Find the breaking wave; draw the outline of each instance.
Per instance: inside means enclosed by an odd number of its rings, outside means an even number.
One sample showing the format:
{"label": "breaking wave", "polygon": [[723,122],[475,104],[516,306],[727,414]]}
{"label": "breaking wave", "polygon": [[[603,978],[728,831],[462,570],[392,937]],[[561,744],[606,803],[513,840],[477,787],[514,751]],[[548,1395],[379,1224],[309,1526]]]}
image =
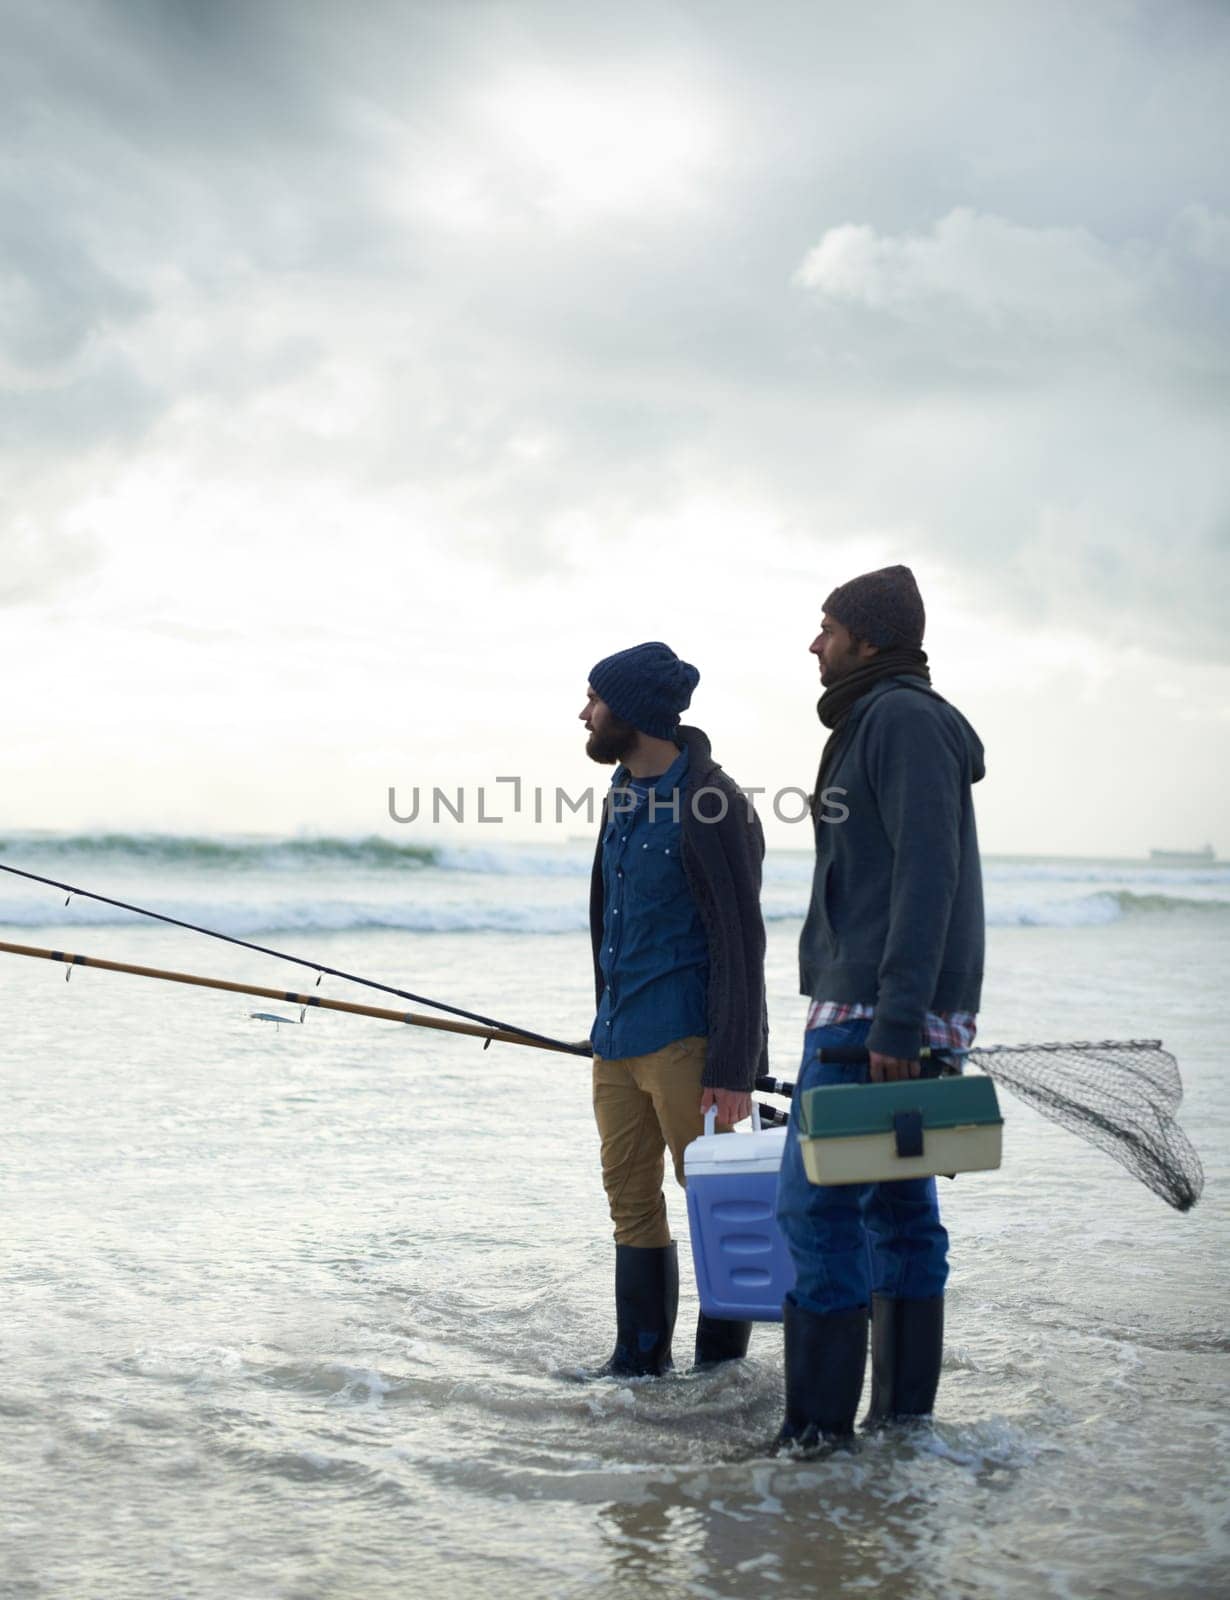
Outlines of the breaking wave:
{"label": "breaking wave", "polygon": [[[242,937],[279,932],[326,933],[387,930],[422,934],[468,932],[566,933],[588,929],[588,906],[582,902],[553,905],[483,901],[456,903],[435,901],[391,902],[322,899],[257,902],[159,900],[147,900],[148,908],[175,920]],[[74,929],[147,925],[147,918],[83,899],[73,899],[67,910],[57,901],[0,898],[0,927],[57,929],[57,940],[67,948]]]}
{"label": "breaking wave", "polygon": [[[588,901],[578,894],[548,903],[527,899],[468,898],[461,901],[428,897],[415,900],[360,900],[344,898],[272,898],[262,901],[148,898],[145,904],[171,918],[240,936],[279,932],[328,933],[384,930],[418,934],[499,932],[544,935],[583,932],[588,928]],[[991,927],[1098,927],[1128,916],[1188,913],[1223,916],[1230,912],[1230,903],[1122,893],[1093,895],[1073,900],[988,906],[987,919]],[[0,927],[57,929],[57,942],[67,942],[74,928],[133,927],[145,919],[115,908],[75,897],[66,909],[58,899],[24,896],[0,899]],[[803,901],[767,898],[763,908],[766,922],[801,921],[807,907]]]}
{"label": "breaking wave", "polygon": [[988,895],[987,918],[989,926],[1087,927],[1107,925],[1126,917],[1164,914],[1193,913],[1205,915],[1223,915],[1230,911],[1230,898],[1190,897],[1107,889],[1089,895],[1063,898],[1042,896],[1012,899]]}
{"label": "breaking wave", "polygon": [[[383,929],[411,933],[509,932],[543,934],[582,932],[588,926],[587,888],[593,850],[588,838],[538,844],[434,845],[376,835],[279,838],[106,832],[65,835],[25,832],[0,839],[0,862],[240,936],[279,931],[334,932]],[[1095,929],[1127,918],[1226,914],[1230,909],[1230,867],[1224,864],[1178,871],[1142,863],[989,857],[984,864],[988,923],[993,927]],[[0,872],[0,924],[18,927],[132,926],[134,914],[76,897],[66,909],[60,894]],[[769,923],[803,918],[808,901],[813,867],[811,852],[772,850],[765,861],[763,911]]]}
{"label": "breaking wave", "polygon": [[415,870],[436,865],[442,852],[437,847],[411,842],[400,842],[376,835],[288,837],[180,835],[151,832],[133,833],[107,832],[92,834],[57,835],[33,833],[9,834],[0,840],[0,856],[15,863],[80,860],[127,862],[136,866],[188,867],[197,869],[262,870],[340,866],[389,870]]}

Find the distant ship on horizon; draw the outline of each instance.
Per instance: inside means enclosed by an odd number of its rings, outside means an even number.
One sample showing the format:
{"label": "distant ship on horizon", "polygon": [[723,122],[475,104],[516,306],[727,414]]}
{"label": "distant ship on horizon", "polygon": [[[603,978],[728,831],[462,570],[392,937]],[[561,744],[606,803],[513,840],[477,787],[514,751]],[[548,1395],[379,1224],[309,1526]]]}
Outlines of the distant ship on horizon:
{"label": "distant ship on horizon", "polygon": [[1213,864],[1216,860],[1214,849],[1210,843],[1198,850],[1176,850],[1150,849],[1150,861],[1156,864],[1182,866],[1196,866]]}

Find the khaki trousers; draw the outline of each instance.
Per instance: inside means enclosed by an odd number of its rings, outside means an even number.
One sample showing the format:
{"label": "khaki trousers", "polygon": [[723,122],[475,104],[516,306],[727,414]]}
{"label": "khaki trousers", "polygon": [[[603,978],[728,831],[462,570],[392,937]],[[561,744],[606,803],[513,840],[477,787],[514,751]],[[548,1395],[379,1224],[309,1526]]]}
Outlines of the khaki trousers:
{"label": "khaki trousers", "polygon": [[[602,1176],[614,1228],[615,1244],[660,1249],[671,1242],[663,1185],[665,1148],[670,1150],[678,1183],[684,1185],[684,1152],[687,1145],[704,1132],[700,1104],[707,1039],[703,1037],[685,1037],[647,1055],[609,1060],[595,1056],[593,1064],[593,1105],[601,1143]],[[729,1131],[729,1125],[718,1123],[720,1131]]]}

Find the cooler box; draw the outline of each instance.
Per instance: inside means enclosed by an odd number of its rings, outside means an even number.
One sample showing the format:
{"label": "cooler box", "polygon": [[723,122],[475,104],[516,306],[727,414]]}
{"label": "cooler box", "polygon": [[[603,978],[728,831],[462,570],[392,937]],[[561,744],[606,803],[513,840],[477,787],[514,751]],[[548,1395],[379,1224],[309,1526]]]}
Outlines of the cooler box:
{"label": "cooler box", "polygon": [[994,1084],[988,1076],[939,1077],[880,1084],[824,1086],[804,1091],[800,1107],[800,1144],[807,1176],[813,1184],[831,1185],[892,1180],[997,1168],[1001,1164],[1002,1124]]}
{"label": "cooler box", "polygon": [[783,1297],[795,1282],[794,1266],[775,1220],[777,1179],[787,1131],[784,1127],[762,1130],[754,1103],[752,1133],[714,1133],[716,1112],[706,1113],[705,1134],[687,1146],[684,1157],[687,1202],[694,1267],[701,1310],[710,1317],[735,1320],[781,1321]]}

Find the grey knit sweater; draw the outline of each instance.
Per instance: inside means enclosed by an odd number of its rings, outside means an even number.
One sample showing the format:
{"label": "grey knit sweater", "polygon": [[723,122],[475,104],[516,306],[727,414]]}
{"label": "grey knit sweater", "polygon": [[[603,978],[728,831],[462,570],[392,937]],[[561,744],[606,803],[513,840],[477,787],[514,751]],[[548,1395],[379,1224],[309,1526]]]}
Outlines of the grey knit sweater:
{"label": "grey knit sweater", "polygon": [[[764,976],[765,934],[759,902],[764,845],[762,829],[750,801],[712,757],[709,739],[701,730],[684,725],[677,730],[676,742],[689,750],[688,772],[681,799],[683,869],[706,933],[709,960],[708,1035],[703,1086],[749,1092],[756,1074],[768,1072],[767,1023]],[[590,918],[597,1002],[601,1002],[604,982],[598,957],[602,938],[604,903],[602,823],[591,877]]]}

